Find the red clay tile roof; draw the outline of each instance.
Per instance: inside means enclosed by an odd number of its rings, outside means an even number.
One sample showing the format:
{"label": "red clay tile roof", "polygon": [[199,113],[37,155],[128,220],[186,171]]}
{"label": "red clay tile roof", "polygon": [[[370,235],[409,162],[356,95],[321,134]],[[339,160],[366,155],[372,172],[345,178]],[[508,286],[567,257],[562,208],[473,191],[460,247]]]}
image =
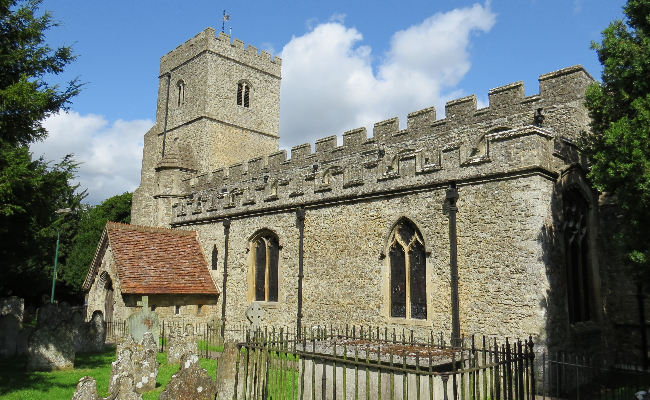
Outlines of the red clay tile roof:
{"label": "red clay tile roof", "polygon": [[219,294],[218,290],[210,275],[208,267],[195,231],[156,228],[108,222],[105,228],[105,232],[115,260],[122,293],[129,294],[154,294],[158,293],[181,294]]}

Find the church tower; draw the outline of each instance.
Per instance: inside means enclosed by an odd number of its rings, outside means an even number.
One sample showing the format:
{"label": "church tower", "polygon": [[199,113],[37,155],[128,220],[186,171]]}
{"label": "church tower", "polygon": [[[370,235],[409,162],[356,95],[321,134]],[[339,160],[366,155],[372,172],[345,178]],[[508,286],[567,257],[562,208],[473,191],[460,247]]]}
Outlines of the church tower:
{"label": "church tower", "polygon": [[155,125],[145,135],[140,187],[134,192],[132,210],[132,224],[167,227],[171,217],[171,206],[182,193],[180,182],[185,179],[211,173],[216,169],[277,151],[279,144],[279,128],[281,59],[250,45],[245,47],[243,42],[223,33],[215,36],[215,29],[208,28],[161,58],[156,119]]}

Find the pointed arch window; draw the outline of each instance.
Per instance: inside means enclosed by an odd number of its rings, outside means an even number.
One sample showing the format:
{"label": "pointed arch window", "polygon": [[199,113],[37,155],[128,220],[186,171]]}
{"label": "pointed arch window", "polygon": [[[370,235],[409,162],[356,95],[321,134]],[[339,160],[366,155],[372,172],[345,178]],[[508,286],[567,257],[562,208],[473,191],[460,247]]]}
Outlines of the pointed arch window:
{"label": "pointed arch window", "polygon": [[185,96],[185,84],[183,80],[179,80],[177,83],[178,99],[178,105],[179,107],[183,105],[184,104]]}
{"label": "pointed arch window", "polygon": [[270,233],[264,233],[256,238],[253,243],[254,281],[255,301],[274,302],[278,302],[278,271],[279,249],[279,242],[277,237]]}
{"label": "pointed arch window", "polygon": [[218,268],[218,250],[216,245],[213,246],[212,252],[211,267],[213,271],[216,271]]}
{"label": "pointed arch window", "polygon": [[389,241],[390,287],[390,311],[391,317],[411,319],[427,319],[426,282],[426,263],[424,242],[420,233],[415,225],[407,220],[403,220],[396,226],[391,234]]}
{"label": "pointed arch window", "polygon": [[237,105],[244,106],[242,107],[250,108],[250,96],[251,88],[249,84],[245,82],[239,82],[237,90]]}
{"label": "pointed arch window", "polygon": [[591,301],[592,291],[589,256],[590,252],[588,240],[589,232],[588,220],[589,214],[589,204],[580,190],[573,188],[566,191],[563,197],[564,207],[564,229],[568,310],[570,323],[591,321]]}

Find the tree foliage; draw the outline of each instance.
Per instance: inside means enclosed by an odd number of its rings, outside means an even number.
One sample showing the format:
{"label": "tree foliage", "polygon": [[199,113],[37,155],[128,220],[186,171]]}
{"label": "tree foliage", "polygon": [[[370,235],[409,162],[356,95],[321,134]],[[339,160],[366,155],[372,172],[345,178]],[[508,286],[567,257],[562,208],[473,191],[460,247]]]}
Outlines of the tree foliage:
{"label": "tree foliage", "polygon": [[53,20],[50,13],[46,12],[40,17],[35,16],[40,0],[19,1],[13,0],[0,0],[0,140],[5,143],[25,145],[46,136],[46,131],[40,123],[47,116],[66,108],[71,98],[80,92],[80,84],[75,80],[69,83],[63,90],[56,85],[51,86],[44,80],[45,74],[57,74],[63,72],[63,68],[75,59],[70,46],[66,46],[52,49],[45,43],[45,31],[58,25]]}
{"label": "tree foliage", "polygon": [[[47,133],[41,124],[44,118],[66,108],[71,98],[79,92],[80,86],[75,79],[63,88],[56,85],[50,85],[44,80],[48,75],[61,73],[64,67],[75,58],[70,47],[50,48],[45,42],[45,31],[57,25],[47,11],[41,16],[36,16],[40,0],[0,0],[0,260],[0,297],[9,294],[35,298],[48,293],[51,283],[57,234],[61,236],[59,259],[65,261],[82,207],[81,202],[86,195],[70,184],[78,165],[70,155],[55,164],[42,159],[33,160],[27,145],[45,137]],[[62,218],[54,212],[61,208],[71,208],[73,213]]]}
{"label": "tree foliage", "polygon": [[650,0],[630,0],[624,8],[626,21],[616,20],[604,30],[602,43],[592,43],[603,66],[602,83],[595,83],[588,88],[586,104],[592,118],[592,131],[583,135],[580,144],[581,150],[593,160],[588,176],[599,190],[615,197],[625,217],[625,222],[617,238],[625,253],[627,262],[649,276],[650,268],[650,78],[650,4]]}
{"label": "tree foliage", "polygon": [[120,195],[115,196],[106,200],[97,206],[88,208],[82,213],[77,232],[73,240],[73,248],[71,253],[63,270],[63,279],[74,289],[80,291],[97,248],[102,233],[107,221],[126,223],[130,223],[132,194],[127,192]]}

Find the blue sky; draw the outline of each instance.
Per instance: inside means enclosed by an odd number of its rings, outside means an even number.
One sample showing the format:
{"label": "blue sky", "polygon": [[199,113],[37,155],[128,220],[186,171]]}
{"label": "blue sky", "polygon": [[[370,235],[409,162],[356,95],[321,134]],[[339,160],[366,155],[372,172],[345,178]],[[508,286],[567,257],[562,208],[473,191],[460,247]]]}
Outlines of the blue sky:
{"label": "blue sky", "polygon": [[74,100],[69,114],[50,117],[45,123],[51,137],[32,146],[33,155],[55,160],[72,151],[82,163],[79,173],[80,186],[89,190],[88,201],[94,205],[111,196],[135,189],[139,183],[143,135],[154,122],[160,57],[209,26],[221,30],[223,9],[230,15],[225,33],[232,27],[232,36],[282,57],[281,148],[288,148],[324,137],[397,116],[405,123],[407,113],[435,105],[440,119],[444,116],[444,102],[474,93],[485,106],[489,89],[523,79],[527,96],[538,92],[537,78],[542,74],[580,63],[598,80],[602,69],[589,42],[601,40],[601,32],[611,20],[622,18],[623,0],[493,0],[489,2],[457,1],[302,1],[298,2],[166,0],[136,1],[43,0],[42,9],[49,10],[62,25],[47,32],[47,42],[52,46],[72,44],[79,57],[63,74],[51,80],[63,82],[77,77],[86,84],[82,93]]}

